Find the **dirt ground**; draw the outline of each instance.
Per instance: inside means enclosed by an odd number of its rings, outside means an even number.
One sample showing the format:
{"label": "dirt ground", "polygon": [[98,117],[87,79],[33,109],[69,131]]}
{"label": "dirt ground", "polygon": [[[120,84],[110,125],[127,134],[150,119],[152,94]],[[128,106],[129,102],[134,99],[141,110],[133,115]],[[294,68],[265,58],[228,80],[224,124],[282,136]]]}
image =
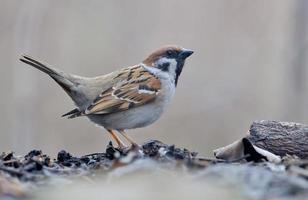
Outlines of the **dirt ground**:
{"label": "dirt ground", "polygon": [[105,152],[76,157],[63,150],[58,153],[57,158],[53,159],[38,150],[34,150],[23,156],[16,156],[13,152],[3,153],[0,157],[0,199],[83,199],[87,198],[96,199],[142,199],[175,199],[185,199],[189,198],[200,199],[241,199],[308,199],[308,161],[291,156],[284,157],[281,163],[275,164],[265,161],[262,157],[257,160],[252,160],[248,156],[235,160],[225,160],[213,158],[205,158],[197,153],[182,148],[178,148],[173,145],[167,145],[159,141],[149,141],[138,147],[136,146],[125,149],[117,149],[110,143],[107,147]]}

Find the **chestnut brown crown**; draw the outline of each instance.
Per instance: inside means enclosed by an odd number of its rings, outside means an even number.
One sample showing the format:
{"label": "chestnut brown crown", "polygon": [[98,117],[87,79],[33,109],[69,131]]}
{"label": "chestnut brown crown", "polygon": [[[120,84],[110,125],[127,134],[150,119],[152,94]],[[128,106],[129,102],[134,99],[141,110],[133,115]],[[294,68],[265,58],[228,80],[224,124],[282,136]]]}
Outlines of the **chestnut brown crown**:
{"label": "chestnut brown crown", "polygon": [[188,49],[183,48],[177,45],[168,45],[163,47],[162,47],[151,54],[143,61],[143,65],[144,64],[148,66],[153,66],[154,63],[161,58],[167,58],[184,61],[184,60],[192,54],[193,54],[193,51]]}

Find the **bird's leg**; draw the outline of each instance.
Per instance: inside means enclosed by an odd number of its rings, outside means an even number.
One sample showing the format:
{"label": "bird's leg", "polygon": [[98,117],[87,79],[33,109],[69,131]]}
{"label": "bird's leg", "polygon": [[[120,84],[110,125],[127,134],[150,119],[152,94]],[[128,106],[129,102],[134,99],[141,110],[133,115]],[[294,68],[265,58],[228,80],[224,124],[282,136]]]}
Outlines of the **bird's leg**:
{"label": "bird's leg", "polygon": [[118,131],[126,140],[130,142],[132,146],[136,146],[137,148],[138,144],[135,142],[134,142],[132,138],[127,135],[124,131],[125,130],[118,130]]}
{"label": "bird's leg", "polygon": [[111,136],[116,142],[118,146],[119,147],[123,149],[127,147],[126,146],[121,140],[114,132],[113,130],[107,129],[107,130],[110,134]]}

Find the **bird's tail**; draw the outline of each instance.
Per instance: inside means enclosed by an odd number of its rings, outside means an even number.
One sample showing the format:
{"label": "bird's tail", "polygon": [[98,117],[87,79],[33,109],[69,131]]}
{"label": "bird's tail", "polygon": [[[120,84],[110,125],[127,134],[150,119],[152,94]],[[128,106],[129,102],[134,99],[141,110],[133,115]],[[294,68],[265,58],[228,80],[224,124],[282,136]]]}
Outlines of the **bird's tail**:
{"label": "bird's tail", "polygon": [[52,68],[47,67],[47,64],[43,64],[43,63],[34,59],[27,55],[22,55],[20,59],[20,61],[21,61],[34,67],[37,69],[38,69],[43,72],[44,72],[49,75],[56,74],[55,70],[51,69]]}
{"label": "bird's tail", "polygon": [[[20,59],[20,61],[32,66],[37,69],[47,74],[59,84],[72,99],[74,102],[78,104],[78,96],[82,97],[83,93],[78,92],[78,90],[76,90],[76,85],[80,84],[78,78],[74,75],[68,74],[61,71],[48,66],[48,64],[45,64],[27,55],[22,55]],[[75,109],[63,115],[62,117],[67,116],[69,117],[67,118],[74,118],[82,115],[78,108]]]}
{"label": "bird's tail", "polygon": [[45,64],[27,55],[22,55],[20,59],[20,61],[32,66],[37,69],[47,74],[57,82],[71,97],[71,91],[72,89],[75,85],[74,81],[70,78],[70,75],[53,68],[49,67],[48,64]]}

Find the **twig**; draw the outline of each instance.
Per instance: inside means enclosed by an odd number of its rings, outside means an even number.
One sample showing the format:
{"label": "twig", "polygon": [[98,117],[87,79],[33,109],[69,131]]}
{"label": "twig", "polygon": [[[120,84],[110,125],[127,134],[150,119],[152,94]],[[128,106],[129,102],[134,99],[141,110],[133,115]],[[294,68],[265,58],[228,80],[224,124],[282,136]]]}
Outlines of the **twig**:
{"label": "twig", "polygon": [[199,161],[203,161],[214,162],[225,162],[227,161],[222,159],[210,158],[199,157],[197,158],[193,158],[196,159]]}
{"label": "twig", "polygon": [[200,161],[216,162],[225,163],[233,163],[238,162],[247,158],[251,155],[249,154],[247,154],[242,157],[232,160],[217,159],[215,158],[204,158],[202,157],[194,158]]}

